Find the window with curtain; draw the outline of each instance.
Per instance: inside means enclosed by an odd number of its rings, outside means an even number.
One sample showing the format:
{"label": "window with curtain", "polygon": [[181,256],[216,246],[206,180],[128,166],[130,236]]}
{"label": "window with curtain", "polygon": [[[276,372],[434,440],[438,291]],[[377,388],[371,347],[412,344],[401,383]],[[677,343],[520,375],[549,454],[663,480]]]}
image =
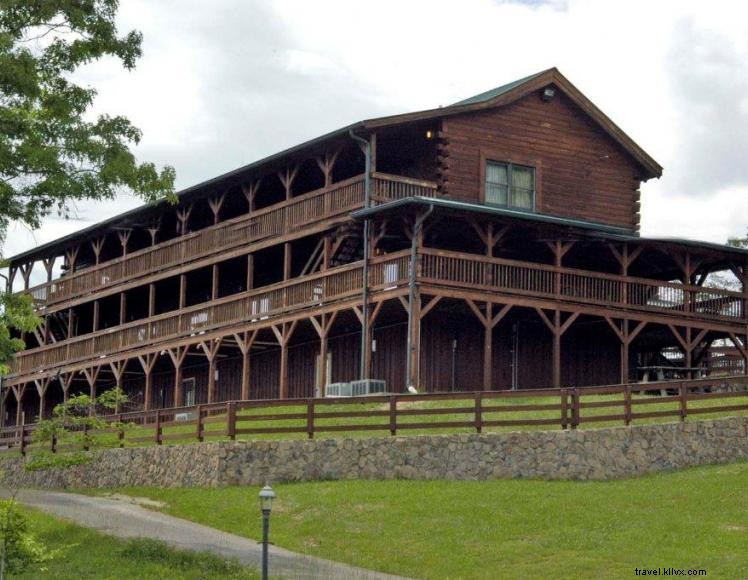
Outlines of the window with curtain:
{"label": "window with curtain", "polygon": [[535,169],[531,167],[491,161],[487,161],[485,176],[485,203],[505,206],[511,208],[533,211],[535,198]]}

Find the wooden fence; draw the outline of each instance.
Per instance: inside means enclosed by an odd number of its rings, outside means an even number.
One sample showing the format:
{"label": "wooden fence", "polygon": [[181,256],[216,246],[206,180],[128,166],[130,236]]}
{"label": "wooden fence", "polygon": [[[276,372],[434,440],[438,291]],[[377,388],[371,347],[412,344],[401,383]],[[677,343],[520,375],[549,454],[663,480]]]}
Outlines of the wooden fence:
{"label": "wooden fence", "polygon": [[[636,421],[657,419],[685,421],[688,416],[708,414],[722,416],[748,411],[748,376],[589,387],[516,391],[481,391],[473,392],[389,395],[343,398],[239,401],[111,415],[107,418],[115,427],[89,434],[95,436],[110,436],[110,445],[123,447],[127,444],[157,444],[226,438],[294,435],[312,438],[320,434],[366,432],[394,435],[439,430],[468,430],[478,432],[494,428],[548,428],[575,429],[581,426],[605,423],[629,425]],[[33,440],[34,425],[0,429],[0,450],[26,452]],[[32,447],[58,450],[64,447],[53,440],[47,443],[35,443]]]}

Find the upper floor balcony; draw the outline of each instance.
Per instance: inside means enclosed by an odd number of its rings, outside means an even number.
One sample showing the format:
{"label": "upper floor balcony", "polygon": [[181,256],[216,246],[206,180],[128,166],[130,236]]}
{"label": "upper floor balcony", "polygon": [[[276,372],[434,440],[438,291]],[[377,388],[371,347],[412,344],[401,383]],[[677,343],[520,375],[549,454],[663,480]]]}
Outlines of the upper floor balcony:
{"label": "upper floor balcony", "polygon": [[[584,310],[598,316],[618,317],[652,315],[665,323],[677,324],[685,320],[737,329],[748,323],[747,295],[741,292],[596,272],[424,247],[419,249],[416,256],[416,281],[422,292],[461,298],[481,296],[490,301]],[[180,341],[195,341],[208,332],[235,332],[242,326],[266,326],[322,308],[347,308],[361,300],[364,263],[360,261],[157,316],[21,352],[16,358],[10,383],[32,379],[28,375],[84,363],[94,365],[105,364],[114,357],[131,356]],[[408,291],[411,258],[408,249],[372,258],[369,268],[369,284],[372,301],[380,300],[383,294],[404,296]]]}
{"label": "upper floor balcony", "polygon": [[[330,222],[345,216],[364,205],[364,175],[359,175],[288,200],[146,248],[100,264],[93,265],[68,273],[57,279],[33,286],[27,290],[40,310],[63,306],[66,302],[108,289],[114,289],[120,284],[131,283],[154,273],[188,265],[199,260],[222,257],[227,251],[261,241],[297,233],[301,236],[314,227],[329,227]],[[435,196],[437,191],[437,183],[382,173],[374,173],[371,180],[372,192],[372,203],[376,204],[412,196]]]}

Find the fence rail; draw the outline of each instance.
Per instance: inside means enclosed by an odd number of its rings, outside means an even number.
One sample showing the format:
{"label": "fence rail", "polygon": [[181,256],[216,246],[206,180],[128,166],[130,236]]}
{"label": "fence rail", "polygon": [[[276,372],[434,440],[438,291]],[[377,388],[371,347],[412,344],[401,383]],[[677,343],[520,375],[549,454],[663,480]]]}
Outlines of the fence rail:
{"label": "fence rail", "polygon": [[[111,445],[122,447],[129,444],[160,444],[179,441],[202,441],[213,438],[235,439],[240,436],[305,435],[310,439],[320,434],[364,432],[398,434],[439,430],[473,430],[479,433],[485,429],[555,427],[569,429],[604,423],[630,424],[642,420],[677,418],[683,422],[690,416],[708,414],[723,416],[748,411],[748,376],[589,387],[516,391],[489,391],[395,395],[343,398],[238,401],[112,415],[106,418],[114,427],[89,434],[95,436],[111,436]],[[57,441],[33,443],[34,424],[0,429],[0,451],[19,450],[24,453],[30,446],[56,450],[63,448]],[[134,429],[122,428],[119,424],[132,425]]]}

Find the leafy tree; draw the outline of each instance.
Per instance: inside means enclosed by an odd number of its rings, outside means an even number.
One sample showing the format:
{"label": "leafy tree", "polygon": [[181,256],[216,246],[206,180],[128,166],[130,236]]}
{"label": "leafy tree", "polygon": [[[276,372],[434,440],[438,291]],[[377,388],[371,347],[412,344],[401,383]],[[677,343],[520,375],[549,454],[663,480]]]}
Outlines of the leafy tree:
{"label": "leafy tree", "polygon": [[728,239],[728,245],[740,248],[744,248],[748,249],[748,235],[744,236],[746,237],[741,238],[737,237]]}
{"label": "leafy tree", "polygon": [[[77,200],[113,198],[120,190],[129,190],[150,201],[166,196],[173,199],[174,171],[171,167],[157,168],[151,163],[138,163],[129,148],[140,141],[142,133],[123,116],[100,115],[96,119],[89,113],[97,90],[75,83],[75,73],[80,67],[103,58],[117,58],[125,69],[132,70],[141,54],[142,35],[135,30],[120,36],[115,21],[119,0],[0,0],[0,248],[10,221],[17,220],[37,229],[43,217],[53,211],[66,212],[67,203]],[[5,297],[0,299],[0,308],[5,312],[0,318],[0,371],[6,372],[10,354],[23,346],[11,337],[10,328],[25,332],[35,320],[28,316],[27,304]]]}
{"label": "leafy tree", "polygon": [[73,396],[66,401],[55,406],[50,419],[39,420],[33,434],[33,441],[41,445],[48,446],[53,439],[79,449],[66,453],[54,453],[40,450],[35,453],[25,467],[30,470],[73,465],[90,461],[91,455],[80,450],[88,450],[103,446],[105,442],[95,437],[91,432],[106,429],[128,429],[128,424],[108,421],[96,412],[99,408],[109,412],[116,412],[128,399],[125,393],[119,388],[113,388],[94,398],[84,394]]}
{"label": "leafy tree", "polygon": [[56,556],[58,551],[51,551],[28,530],[28,522],[19,509],[15,498],[0,500],[0,580],[4,580],[8,574],[18,574],[23,572],[33,565],[42,564]]}

